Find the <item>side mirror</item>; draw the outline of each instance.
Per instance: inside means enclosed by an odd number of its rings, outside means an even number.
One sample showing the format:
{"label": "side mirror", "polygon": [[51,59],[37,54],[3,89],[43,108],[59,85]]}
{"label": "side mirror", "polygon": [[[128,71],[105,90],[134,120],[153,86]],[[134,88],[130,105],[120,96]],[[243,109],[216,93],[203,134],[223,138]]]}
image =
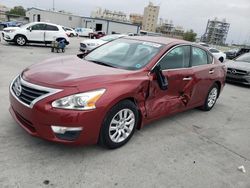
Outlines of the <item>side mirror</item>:
{"label": "side mirror", "polygon": [[158,83],[161,90],[167,90],[168,88],[168,82],[167,78],[163,75],[160,65],[157,65],[152,71],[152,73],[155,73],[157,80]]}
{"label": "side mirror", "polygon": [[32,27],[29,27],[29,31],[31,32],[32,31]]}

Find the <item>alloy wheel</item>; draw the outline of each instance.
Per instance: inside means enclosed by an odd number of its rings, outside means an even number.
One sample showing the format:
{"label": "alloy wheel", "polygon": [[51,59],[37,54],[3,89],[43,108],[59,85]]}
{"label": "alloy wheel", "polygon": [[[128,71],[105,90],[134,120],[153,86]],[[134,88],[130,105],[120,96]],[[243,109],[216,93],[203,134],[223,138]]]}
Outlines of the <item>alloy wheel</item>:
{"label": "alloy wheel", "polygon": [[18,45],[23,46],[26,42],[25,38],[20,36],[21,37],[17,37],[16,41]]}
{"label": "alloy wheel", "polygon": [[135,125],[135,115],[133,111],[129,109],[121,109],[112,119],[109,128],[109,136],[112,141],[116,143],[118,143],[122,142],[128,138],[132,132]]}
{"label": "alloy wheel", "polygon": [[208,96],[208,104],[207,104],[210,109],[215,103],[217,99],[218,91],[219,90],[215,87],[216,88],[213,88],[210,92]]}

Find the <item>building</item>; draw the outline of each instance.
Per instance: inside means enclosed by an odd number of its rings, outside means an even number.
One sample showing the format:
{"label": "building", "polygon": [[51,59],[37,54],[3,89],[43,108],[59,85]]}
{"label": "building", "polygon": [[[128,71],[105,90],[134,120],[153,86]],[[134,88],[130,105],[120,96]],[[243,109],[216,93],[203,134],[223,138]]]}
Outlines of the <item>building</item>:
{"label": "building", "polygon": [[7,19],[6,12],[10,10],[11,9],[5,6],[0,4],[0,21],[7,21]]}
{"label": "building", "polygon": [[227,36],[229,30],[230,24],[226,22],[226,19],[224,19],[221,21],[220,21],[216,18],[213,20],[208,20],[208,21],[205,33],[202,37],[201,40],[203,42],[209,43],[210,44],[221,45],[225,44]]}
{"label": "building", "polygon": [[157,32],[161,33],[166,36],[169,37],[177,38],[182,39],[185,31],[184,32],[184,28],[181,26],[176,26],[174,25],[172,20],[168,21],[169,20],[163,20],[161,17],[160,19],[160,24],[156,29]]}
{"label": "building", "polygon": [[29,19],[29,22],[37,22],[41,21],[44,22],[48,22],[66,26],[69,27],[78,27],[83,25],[82,18],[83,17],[67,13],[61,12],[52,11],[48,10],[44,10],[36,8],[31,8],[26,11],[26,17],[30,18]]}
{"label": "building", "polygon": [[179,36],[183,36],[185,31],[184,32],[184,28],[181,26],[175,26],[173,33],[174,35]]}
{"label": "building", "polygon": [[107,34],[118,33],[138,33],[140,29],[138,25],[136,25],[126,22],[121,22],[102,18],[84,17],[67,13],[63,12],[59,12],[47,10],[44,10],[36,8],[31,8],[27,10],[26,15],[29,19],[30,22],[38,22],[36,21],[48,22],[57,24],[62,25],[67,27],[76,28],[80,27],[85,28],[90,28],[94,30],[95,31],[103,31],[107,33]]}
{"label": "building", "polygon": [[143,15],[139,14],[130,14],[129,19],[130,17],[130,22],[133,24],[138,24],[136,25],[142,26],[143,19]]}
{"label": "building", "polygon": [[127,15],[124,13],[120,11],[113,11],[105,9],[103,10],[100,8],[95,9],[97,10],[92,11],[91,16],[93,18],[99,18],[111,20],[123,22],[128,22]]}
{"label": "building", "polygon": [[150,2],[148,6],[144,8],[144,12],[143,19],[142,29],[148,31],[152,32],[156,32],[157,23],[158,19],[159,11],[160,7],[158,6],[154,6],[153,3]]}
{"label": "building", "polygon": [[172,35],[175,28],[172,20],[168,21],[169,20],[163,20],[161,17],[160,19],[160,24],[156,29],[156,31],[166,35]]}

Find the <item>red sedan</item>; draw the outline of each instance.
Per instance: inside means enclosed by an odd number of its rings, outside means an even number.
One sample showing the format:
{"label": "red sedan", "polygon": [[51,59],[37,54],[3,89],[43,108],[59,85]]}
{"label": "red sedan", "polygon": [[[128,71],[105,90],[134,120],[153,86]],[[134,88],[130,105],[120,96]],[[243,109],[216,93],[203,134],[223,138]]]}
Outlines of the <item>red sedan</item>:
{"label": "red sedan", "polygon": [[202,47],[185,41],[160,37],[137,36],[118,39],[101,46],[89,53],[76,56],[70,56],[51,59],[27,68],[13,80],[10,86],[10,112],[19,125],[25,129],[29,134],[51,141],[69,144],[94,144],[99,143],[109,148],[117,148],[128,142],[135,130],[140,128],[152,121],[175,113],[198,107],[206,111],[212,110],[225,84],[226,70],[225,66],[213,57],[211,53]]}

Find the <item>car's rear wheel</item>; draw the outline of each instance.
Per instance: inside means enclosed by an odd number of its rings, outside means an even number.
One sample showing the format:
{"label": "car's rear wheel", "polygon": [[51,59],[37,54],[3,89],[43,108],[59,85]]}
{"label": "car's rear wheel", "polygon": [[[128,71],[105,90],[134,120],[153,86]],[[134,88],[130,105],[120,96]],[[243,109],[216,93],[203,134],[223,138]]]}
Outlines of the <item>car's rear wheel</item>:
{"label": "car's rear wheel", "polygon": [[100,143],[108,148],[113,149],[120,147],[128,142],[133,135],[138,121],[138,112],[136,106],[132,101],[128,100],[125,100],[120,102],[111,108],[111,109],[107,114],[104,120],[100,134],[100,140],[99,138]]}
{"label": "car's rear wheel", "polygon": [[70,37],[73,37],[75,35],[72,33],[71,32]]}
{"label": "car's rear wheel", "polygon": [[202,110],[206,111],[210,111],[214,106],[217,100],[219,93],[219,88],[217,84],[214,84],[210,89],[207,96],[204,104],[201,108]]}
{"label": "car's rear wheel", "polygon": [[15,38],[15,43],[20,46],[22,46],[26,45],[27,41],[26,37],[22,35],[17,35]]}

